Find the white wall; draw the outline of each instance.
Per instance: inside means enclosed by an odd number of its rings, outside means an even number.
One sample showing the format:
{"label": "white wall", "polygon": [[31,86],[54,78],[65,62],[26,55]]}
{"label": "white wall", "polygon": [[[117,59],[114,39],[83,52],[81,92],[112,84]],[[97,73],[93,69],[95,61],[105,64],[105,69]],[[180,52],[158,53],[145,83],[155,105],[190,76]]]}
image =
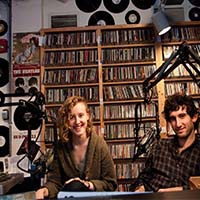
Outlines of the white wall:
{"label": "white wall", "polygon": [[[38,31],[42,28],[50,28],[50,17],[53,15],[69,15],[73,14],[77,15],[77,20],[78,26],[88,26],[88,21],[91,15],[98,11],[102,10],[107,12],[111,14],[115,20],[115,24],[126,24],[125,20],[125,16],[128,11],[132,10],[136,10],[140,14],[141,18],[140,23],[151,23],[151,18],[153,11],[153,5],[151,8],[144,10],[138,9],[140,8],[135,7],[131,0],[129,0],[129,5],[126,10],[122,12],[117,14],[109,12],[105,7],[102,0],[100,7],[95,11],[91,13],[85,13],[80,10],[76,5],[75,0],[63,0],[63,2],[58,0],[12,0],[12,29],[13,33],[21,32],[25,32]],[[183,16],[180,17],[185,20],[190,20],[188,16],[189,11],[193,6],[188,0],[184,0],[182,4],[180,5],[167,6],[167,13],[169,12],[175,20],[179,17],[175,16],[179,14],[176,10],[170,8],[181,8]],[[157,0],[154,6],[156,7],[159,0]]]}

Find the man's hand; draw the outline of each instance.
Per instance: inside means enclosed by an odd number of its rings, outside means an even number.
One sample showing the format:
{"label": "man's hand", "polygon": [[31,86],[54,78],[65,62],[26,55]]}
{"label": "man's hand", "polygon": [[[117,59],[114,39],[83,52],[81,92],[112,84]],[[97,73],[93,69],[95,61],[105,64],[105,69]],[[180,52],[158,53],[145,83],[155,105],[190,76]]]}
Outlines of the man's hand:
{"label": "man's hand", "polygon": [[182,191],[183,189],[183,188],[181,185],[180,187],[176,187],[168,188],[159,189],[158,192],[167,192],[178,191]]}

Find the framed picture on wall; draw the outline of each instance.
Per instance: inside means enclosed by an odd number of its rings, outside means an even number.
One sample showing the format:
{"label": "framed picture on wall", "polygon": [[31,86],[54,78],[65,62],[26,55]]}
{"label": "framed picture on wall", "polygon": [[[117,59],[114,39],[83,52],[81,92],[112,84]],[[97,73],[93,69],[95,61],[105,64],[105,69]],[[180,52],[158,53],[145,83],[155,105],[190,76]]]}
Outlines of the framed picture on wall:
{"label": "framed picture on wall", "polygon": [[53,15],[49,18],[51,18],[51,28],[70,27],[76,27],[77,25],[77,15],[69,14],[71,15]]}

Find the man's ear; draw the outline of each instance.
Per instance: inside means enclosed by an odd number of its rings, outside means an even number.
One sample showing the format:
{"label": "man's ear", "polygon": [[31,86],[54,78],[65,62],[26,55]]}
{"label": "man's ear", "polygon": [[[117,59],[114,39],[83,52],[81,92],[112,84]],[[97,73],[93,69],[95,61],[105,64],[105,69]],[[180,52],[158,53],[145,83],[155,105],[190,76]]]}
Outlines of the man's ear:
{"label": "man's ear", "polygon": [[199,113],[195,114],[192,118],[193,123],[194,123],[198,120],[199,114],[197,114]]}

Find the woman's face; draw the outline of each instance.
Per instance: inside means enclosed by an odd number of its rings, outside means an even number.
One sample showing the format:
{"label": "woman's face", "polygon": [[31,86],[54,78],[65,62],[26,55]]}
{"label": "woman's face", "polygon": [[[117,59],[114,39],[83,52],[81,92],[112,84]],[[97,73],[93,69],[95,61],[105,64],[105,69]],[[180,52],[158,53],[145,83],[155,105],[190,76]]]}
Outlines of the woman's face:
{"label": "woman's face", "polygon": [[67,122],[70,129],[74,135],[79,136],[86,135],[86,130],[89,118],[89,113],[87,112],[85,104],[81,102],[79,102],[71,109],[71,113],[69,115],[68,120]]}

